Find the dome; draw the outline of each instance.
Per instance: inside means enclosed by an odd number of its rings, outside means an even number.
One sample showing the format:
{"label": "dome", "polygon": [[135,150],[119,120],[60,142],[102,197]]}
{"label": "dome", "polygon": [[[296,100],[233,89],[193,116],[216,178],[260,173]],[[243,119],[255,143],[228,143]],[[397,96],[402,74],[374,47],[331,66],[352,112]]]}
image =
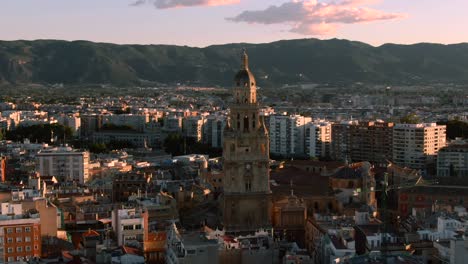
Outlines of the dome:
{"label": "dome", "polygon": [[253,75],[249,69],[248,60],[248,56],[245,50],[243,52],[242,59],[242,63],[241,68],[235,76],[235,81],[237,86],[254,86],[255,84],[255,79]]}

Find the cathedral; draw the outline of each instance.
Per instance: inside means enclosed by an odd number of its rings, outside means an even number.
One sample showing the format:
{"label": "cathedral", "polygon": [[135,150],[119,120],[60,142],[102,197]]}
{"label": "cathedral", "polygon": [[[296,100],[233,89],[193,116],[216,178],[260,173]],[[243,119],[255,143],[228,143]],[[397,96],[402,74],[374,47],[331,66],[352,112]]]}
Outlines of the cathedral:
{"label": "cathedral", "polygon": [[223,158],[224,162],[224,197],[222,203],[224,229],[227,233],[254,232],[260,229],[271,228],[271,192],[269,182],[269,139],[268,132],[263,119],[260,115],[260,107],[257,101],[256,81],[249,68],[248,54],[243,51],[241,68],[236,75],[233,92],[234,100],[230,107],[229,120],[224,133]]}

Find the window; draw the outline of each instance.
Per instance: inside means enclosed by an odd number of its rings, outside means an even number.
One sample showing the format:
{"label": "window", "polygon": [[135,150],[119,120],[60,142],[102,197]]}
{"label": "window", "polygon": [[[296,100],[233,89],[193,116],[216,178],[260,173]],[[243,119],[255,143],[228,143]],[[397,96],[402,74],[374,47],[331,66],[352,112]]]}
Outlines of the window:
{"label": "window", "polygon": [[9,247],[8,249],[8,253],[13,253],[13,248]]}
{"label": "window", "polygon": [[251,191],[251,181],[250,180],[246,180],[245,185],[246,192],[247,191]]}
{"label": "window", "polygon": [[26,246],[25,249],[25,251],[30,252],[31,250],[31,246]]}
{"label": "window", "polygon": [[16,242],[22,242],[22,237],[16,237]]}
{"label": "window", "polygon": [[21,233],[22,232],[22,228],[20,227],[18,228],[16,228],[16,233]]}
{"label": "window", "polygon": [[31,237],[27,236],[29,237],[25,237],[25,242],[31,242]]}
{"label": "window", "polygon": [[14,260],[15,262],[14,257],[8,257],[8,262],[13,262]]}
{"label": "window", "polygon": [[31,232],[31,227],[25,227],[25,232]]}
{"label": "window", "polygon": [[8,234],[13,233],[13,229],[12,228],[8,228],[7,231]]}
{"label": "window", "polygon": [[7,243],[13,243],[13,239],[14,238],[11,237],[7,238]]}
{"label": "window", "polygon": [[22,252],[22,247],[17,247],[17,252]]}
{"label": "window", "polygon": [[38,250],[38,245],[34,245],[34,249],[37,250]]}

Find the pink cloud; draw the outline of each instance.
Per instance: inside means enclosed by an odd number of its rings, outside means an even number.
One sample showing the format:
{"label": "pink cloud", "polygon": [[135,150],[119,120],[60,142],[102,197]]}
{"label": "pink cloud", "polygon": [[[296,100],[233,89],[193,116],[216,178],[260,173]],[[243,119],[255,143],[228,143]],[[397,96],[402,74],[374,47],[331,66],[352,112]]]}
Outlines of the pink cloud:
{"label": "pink cloud", "polygon": [[147,4],[149,3],[154,5],[156,8],[161,9],[178,8],[182,7],[205,6],[216,6],[225,5],[236,4],[240,2],[240,0],[137,0],[130,5],[137,6]]}
{"label": "pink cloud", "polygon": [[226,18],[231,21],[264,24],[286,24],[291,26],[290,31],[296,33],[306,35],[328,35],[334,33],[341,24],[351,24],[396,19],[406,16],[398,13],[389,13],[363,6],[372,4],[378,2],[377,0],[344,0],[337,2],[332,2],[326,3],[315,0],[292,0],[279,6],[271,6],[263,10],[253,11],[245,11],[232,18]]}

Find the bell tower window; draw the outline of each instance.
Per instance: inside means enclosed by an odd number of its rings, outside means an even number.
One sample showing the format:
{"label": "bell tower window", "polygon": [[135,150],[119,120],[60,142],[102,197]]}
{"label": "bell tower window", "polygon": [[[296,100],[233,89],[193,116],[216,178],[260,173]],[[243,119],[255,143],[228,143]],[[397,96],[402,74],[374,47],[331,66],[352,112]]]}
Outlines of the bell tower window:
{"label": "bell tower window", "polygon": [[249,129],[249,120],[248,116],[245,116],[244,119],[244,131],[248,131]]}
{"label": "bell tower window", "polygon": [[248,178],[245,182],[245,190],[247,191],[251,191],[251,180],[249,179]]}

